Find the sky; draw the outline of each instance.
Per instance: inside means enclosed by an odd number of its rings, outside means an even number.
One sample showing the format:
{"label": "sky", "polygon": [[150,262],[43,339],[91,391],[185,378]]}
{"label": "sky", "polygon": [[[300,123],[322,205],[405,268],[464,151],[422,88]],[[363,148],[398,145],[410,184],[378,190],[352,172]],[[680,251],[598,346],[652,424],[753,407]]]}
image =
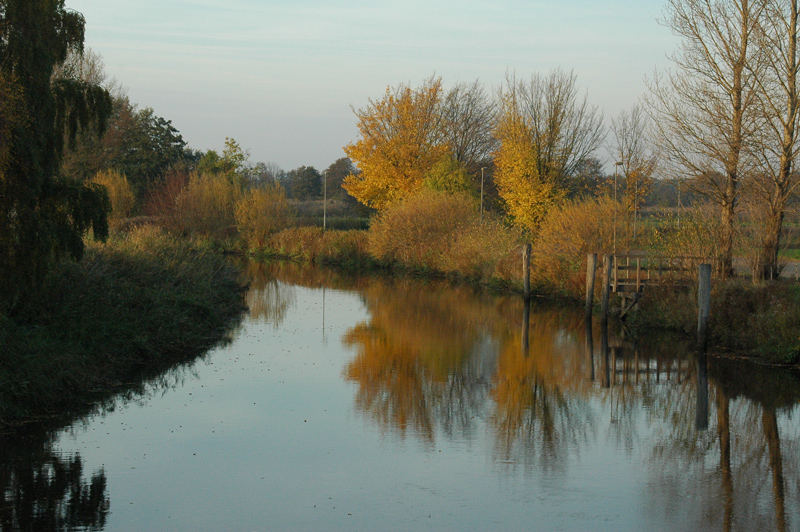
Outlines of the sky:
{"label": "sky", "polygon": [[233,137],[250,153],[251,161],[273,162],[287,170],[306,164],[322,169],[344,155],[343,146],[358,139],[354,110],[383,95],[386,87],[404,83],[416,86],[433,74],[441,77],[445,88],[460,82],[479,80],[494,94],[510,72],[523,79],[558,68],[575,71],[579,87],[608,120],[636,103],[646,91],[645,78],[669,67],[667,56],[677,48],[677,39],[658,20],[663,16],[666,0],[509,0],[471,1],[417,0],[387,2],[382,0],[136,0],[65,0],[68,8],[82,12],[86,19],[86,45],[103,58],[106,73],[123,86],[132,102],[172,121],[192,149],[222,149],[226,137]]}

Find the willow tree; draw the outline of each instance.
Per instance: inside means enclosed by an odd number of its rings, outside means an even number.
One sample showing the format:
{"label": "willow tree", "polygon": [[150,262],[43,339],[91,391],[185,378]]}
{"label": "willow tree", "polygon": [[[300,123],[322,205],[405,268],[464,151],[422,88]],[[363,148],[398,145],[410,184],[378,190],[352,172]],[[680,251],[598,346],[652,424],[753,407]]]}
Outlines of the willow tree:
{"label": "willow tree", "polygon": [[732,273],[734,226],[742,179],[753,171],[753,162],[748,150],[758,126],[758,81],[763,73],[763,52],[755,42],[766,0],[669,0],[667,24],[681,39],[681,50],[671,58],[675,68],[669,75],[653,84],[651,107],[665,154],[676,167],[676,171],[697,179],[698,189],[720,206],[723,231],[720,247],[720,267],[724,275]]}
{"label": "willow tree", "polygon": [[64,145],[73,142],[78,130],[92,128],[101,132],[111,111],[111,98],[106,90],[81,80],[53,77],[54,68],[65,60],[70,50],[82,51],[85,21],[81,14],[66,9],[63,0],[0,0],[0,90],[14,98],[15,105],[0,105],[0,133],[2,139],[0,161],[0,308],[13,308],[21,295],[35,287],[55,260],[67,255],[79,260],[83,253],[83,235],[92,228],[96,237],[104,238],[107,233],[108,199],[102,187],[71,182],[57,176]]}

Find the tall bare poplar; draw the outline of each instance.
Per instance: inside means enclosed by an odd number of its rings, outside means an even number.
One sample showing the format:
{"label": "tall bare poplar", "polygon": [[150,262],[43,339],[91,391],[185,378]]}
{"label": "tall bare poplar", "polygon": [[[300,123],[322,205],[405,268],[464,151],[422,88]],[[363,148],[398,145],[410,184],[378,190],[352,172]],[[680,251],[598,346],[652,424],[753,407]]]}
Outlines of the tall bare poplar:
{"label": "tall bare poplar", "polygon": [[613,139],[613,144],[611,149],[615,163],[619,161],[626,186],[625,190],[626,206],[629,212],[633,214],[634,220],[634,233],[639,208],[648,194],[657,160],[656,154],[652,146],[650,126],[647,116],[638,104],[628,111],[621,112],[616,119],[612,119],[611,128]]}
{"label": "tall bare poplar", "polygon": [[486,93],[479,81],[469,83],[460,83],[449,90],[442,103],[442,116],[446,140],[451,149],[453,158],[465,167],[470,173],[479,174],[481,166],[486,166],[497,143],[492,133],[496,123],[497,105]]}
{"label": "tall bare poplar", "polygon": [[732,271],[734,225],[741,180],[753,168],[747,149],[756,131],[757,115],[757,81],[763,70],[760,48],[754,42],[760,19],[767,0],[669,0],[666,23],[682,40],[681,49],[671,57],[675,69],[653,83],[651,105],[665,153],[676,166],[676,170],[697,178],[702,191],[720,206],[723,229],[720,260],[723,274],[729,275]]}
{"label": "tall bare poplar", "polygon": [[560,186],[601,144],[605,135],[602,116],[597,108],[589,104],[585,95],[580,98],[576,84],[576,74],[555,69],[546,76],[538,74],[532,76],[529,82],[518,81],[513,77],[508,78],[501,97],[506,101],[513,101],[520,119],[530,131],[530,140],[539,179]]}
{"label": "tall bare poplar", "polygon": [[765,68],[763,75],[758,79],[762,124],[761,136],[754,152],[758,156],[759,168],[753,177],[751,190],[765,221],[760,258],[761,274],[765,279],[775,278],[778,273],[778,254],[787,202],[799,183],[794,170],[794,163],[798,153],[798,122],[800,118],[800,96],[798,92],[797,78],[800,67],[797,45],[800,0],[770,0],[761,18],[761,30],[758,36],[758,42],[763,52]]}

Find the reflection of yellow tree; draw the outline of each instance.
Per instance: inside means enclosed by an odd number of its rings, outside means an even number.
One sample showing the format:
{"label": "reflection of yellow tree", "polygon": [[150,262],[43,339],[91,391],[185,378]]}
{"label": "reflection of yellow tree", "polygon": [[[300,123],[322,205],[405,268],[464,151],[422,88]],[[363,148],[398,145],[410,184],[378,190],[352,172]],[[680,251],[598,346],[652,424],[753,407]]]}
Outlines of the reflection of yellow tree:
{"label": "reflection of yellow tree", "polygon": [[512,459],[517,444],[526,454],[538,452],[540,460],[546,465],[553,465],[563,457],[569,445],[583,439],[592,428],[593,421],[585,400],[590,384],[587,367],[588,362],[582,355],[582,345],[577,337],[554,334],[559,329],[555,315],[539,314],[530,332],[529,351],[523,349],[519,336],[511,336],[502,344],[492,395],[496,404],[495,424],[502,459]]}
{"label": "reflection of yellow tree", "polygon": [[246,301],[251,318],[271,323],[277,328],[283,321],[290,306],[294,303],[295,295],[293,287],[280,282],[272,275],[268,266],[264,263],[250,262],[247,269],[250,282],[250,288],[246,295]]}
{"label": "reflection of yellow tree", "polygon": [[452,430],[454,423],[466,424],[472,416],[454,411],[453,406],[469,409],[477,403],[473,399],[488,383],[480,384],[480,376],[470,373],[481,366],[467,363],[485,332],[487,314],[492,309],[467,289],[436,290],[417,283],[402,281],[393,284],[373,283],[363,291],[365,301],[371,311],[371,322],[358,324],[345,335],[344,343],[358,348],[358,355],[345,367],[345,377],[360,384],[356,402],[359,409],[370,414],[382,427],[397,430],[402,434],[411,429],[427,442],[433,442],[435,422],[443,420],[446,430]]}

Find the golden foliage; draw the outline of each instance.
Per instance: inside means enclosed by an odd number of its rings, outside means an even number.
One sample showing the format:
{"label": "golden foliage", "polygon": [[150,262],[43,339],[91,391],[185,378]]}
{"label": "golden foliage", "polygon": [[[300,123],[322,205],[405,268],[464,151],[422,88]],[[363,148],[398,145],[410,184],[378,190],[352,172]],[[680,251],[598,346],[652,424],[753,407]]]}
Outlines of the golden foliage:
{"label": "golden foliage", "polygon": [[254,188],[246,191],[236,203],[234,213],[237,226],[240,233],[251,249],[263,248],[268,242],[269,235],[286,227],[290,217],[290,208],[283,187],[277,184],[261,188]]}
{"label": "golden foliage", "polygon": [[341,264],[347,264],[367,260],[366,241],[366,232],[359,230],[330,230],[324,231],[318,227],[294,227],[285,229],[271,236],[269,242],[269,248],[284,256],[307,260],[313,262],[333,262]]}
{"label": "golden foliage", "polygon": [[477,278],[487,278],[497,272],[497,266],[503,258],[517,248],[518,236],[488,216],[481,222],[475,200],[466,194],[451,194],[443,192],[426,191],[413,196],[386,209],[374,219],[369,232],[369,252],[379,260],[450,273],[456,273]]}
{"label": "golden foliage", "polygon": [[438,162],[449,155],[450,150],[445,141],[440,111],[441,79],[430,79],[417,90],[403,85],[393,89],[387,87],[384,97],[377,101],[371,100],[367,107],[356,112],[361,139],[344,147],[344,151],[360,170],[359,174],[351,174],[344,180],[343,188],[361,203],[380,210],[421,188],[427,172]]}
{"label": "golden foliage", "polygon": [[112,210],[109,217],[109,221],[111,225],[115,225],[130,215],[135,205],[135,196],[132,188],[125,175],[113,170],[105,170],[97,173],[91,181],[96,184],[103,186],[107,191],[111,204]]}
{"label": "golden foliage", "polygon": [[234,207],[242,193],[240,186],[222,175],[195,173],[190,176],[189,183],[177,196],[175,213],[177,225],[182,231],[206,235],[221,236],[231,231],[235,224]]}
{"label": "golden foliage", "polygon": [[507,212],[517,224],[531,232],[535,233],[547,212],[563,198],[564,194],[560,188],[545,176],[541,176],[538,170],[537,154],[534,147],[532,130],[525,122],[513,98],[506,98],[496,130],[496,136],[500,144],[494,153],[495,173],[495,182],[498,192],[506,207]]}
{"label": "golden foliage", "polygon": [[627,250],[630,242],[627,233],[622,230],[624,218],[621,205],[606,196],[594,199],[569,201],[549,213],[542,223],[535,242],[532,259],[532,277],[535,282],[546,285],[573,296],[580,297],[584,290],[586,259],[588,253],[612,253],[615,217],[617,222],[616,241],[616,251]]}

